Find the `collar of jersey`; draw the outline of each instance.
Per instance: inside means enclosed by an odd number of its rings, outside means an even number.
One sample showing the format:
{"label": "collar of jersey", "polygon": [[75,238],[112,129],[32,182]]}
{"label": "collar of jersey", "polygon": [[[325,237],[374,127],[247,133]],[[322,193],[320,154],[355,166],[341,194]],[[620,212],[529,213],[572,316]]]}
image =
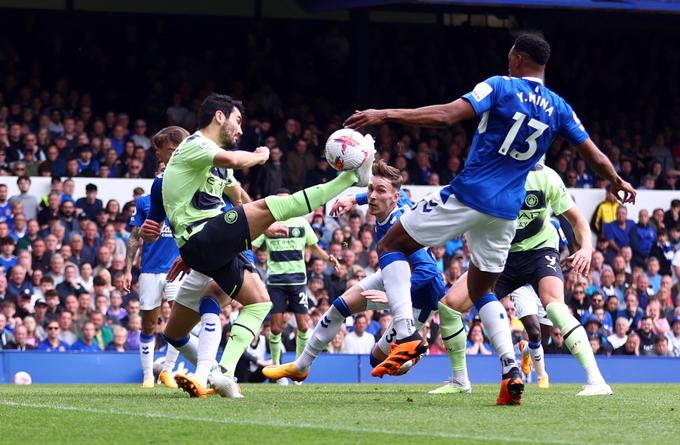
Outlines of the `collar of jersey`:
{"label": "collar of jersey", "polygon": [[523,79],[539,83],[542,85],[544,84],[544,80],[540,78],[528,76],[523,77],[521,78]]}
{"label": "collar of jersey", "polygon": [[394,213],[400,209],[401,208],[397,205],[396,205],[394,210],[382,221],[378,221],[377,224],[381,226],[387,224],[394,214]]}

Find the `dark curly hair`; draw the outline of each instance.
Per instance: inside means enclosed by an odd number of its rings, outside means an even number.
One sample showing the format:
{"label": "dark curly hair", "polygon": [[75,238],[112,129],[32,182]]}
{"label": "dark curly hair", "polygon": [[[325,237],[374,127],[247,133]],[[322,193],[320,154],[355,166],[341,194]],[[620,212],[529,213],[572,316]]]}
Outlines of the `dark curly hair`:
{"label": "dark curly hair", "polygon": [[535,34],[530,34],[522,34],[517,37],[514,43],[514,50],[517,52],[521,52],[527,54],[531,60],[540,65],[545,65],[549,59],[551,54],[551,48],[547,41],[541,37]]}

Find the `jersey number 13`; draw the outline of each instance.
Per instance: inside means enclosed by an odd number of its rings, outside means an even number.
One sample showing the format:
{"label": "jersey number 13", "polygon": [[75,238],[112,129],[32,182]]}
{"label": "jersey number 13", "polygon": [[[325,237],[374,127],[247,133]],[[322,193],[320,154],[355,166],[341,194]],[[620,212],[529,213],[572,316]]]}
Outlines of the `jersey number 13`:
{"label": "jersey number 13", "polygon": [[[523,152],[514,149],[508,154],[513,158],[519,161],[529,160],[535,153],[537,149],[537,145],[536,141],[542,134],[550,126],[533,118],[528,121],[527,126],[536,130],[532,134],[527,137],[525,141],[528,145],[528,150]],[[498,152],[502,155],[506,156],[527,116],[524,113],[516,112],[513,117],[514,123],[508,132]]]}

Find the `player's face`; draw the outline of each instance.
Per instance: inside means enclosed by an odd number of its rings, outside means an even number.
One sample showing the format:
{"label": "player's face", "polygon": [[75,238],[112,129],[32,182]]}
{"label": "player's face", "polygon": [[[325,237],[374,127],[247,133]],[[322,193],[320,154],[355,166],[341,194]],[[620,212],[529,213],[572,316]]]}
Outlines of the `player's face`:
{"label": "player's face", "polygon": [[381,217],[385,217],[391,210],[397,201],[399,196],[398,191],[395,191],[391,184],[387,179],[377,176],[373,176],[368,187],[368,197],[369,213]]}
{"label": "player's face", "polygon": [[167,165],[169,160],[176,148],[175,144],[169,143],[163,144],[163,146],[156,150],[156,154],[159,161]]}
{"label": "player's face", "polygon": [[242,120],[242,116],[240,112],[237,108],[234,108],[230,115],[225,120],[225,116],[222,112],[217,115],[221,115],[223,120],[220,124],[220,144],[223,148],[228,149],[235,147],[242,134],[241,126]]}

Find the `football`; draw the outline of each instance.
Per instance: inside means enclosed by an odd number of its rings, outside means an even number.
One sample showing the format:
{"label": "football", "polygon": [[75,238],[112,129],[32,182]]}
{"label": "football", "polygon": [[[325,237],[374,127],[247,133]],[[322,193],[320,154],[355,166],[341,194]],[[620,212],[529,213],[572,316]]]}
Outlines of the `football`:
{"label": "football", "polygon": [[334,132],[328,139],[325,146],[325,154],[327,162],[335,169],[339,171],[350,171],[355,170],[362,166],[368,157],[365,138],[361,133],[351,129],[341,129]]}
{"label": "football", "polygon": [[19,385],[29,385],[33,382],[32,381],[31,375],[24,371],[18,371],[20,372],[15,373],[13,377],[13,383]]}

